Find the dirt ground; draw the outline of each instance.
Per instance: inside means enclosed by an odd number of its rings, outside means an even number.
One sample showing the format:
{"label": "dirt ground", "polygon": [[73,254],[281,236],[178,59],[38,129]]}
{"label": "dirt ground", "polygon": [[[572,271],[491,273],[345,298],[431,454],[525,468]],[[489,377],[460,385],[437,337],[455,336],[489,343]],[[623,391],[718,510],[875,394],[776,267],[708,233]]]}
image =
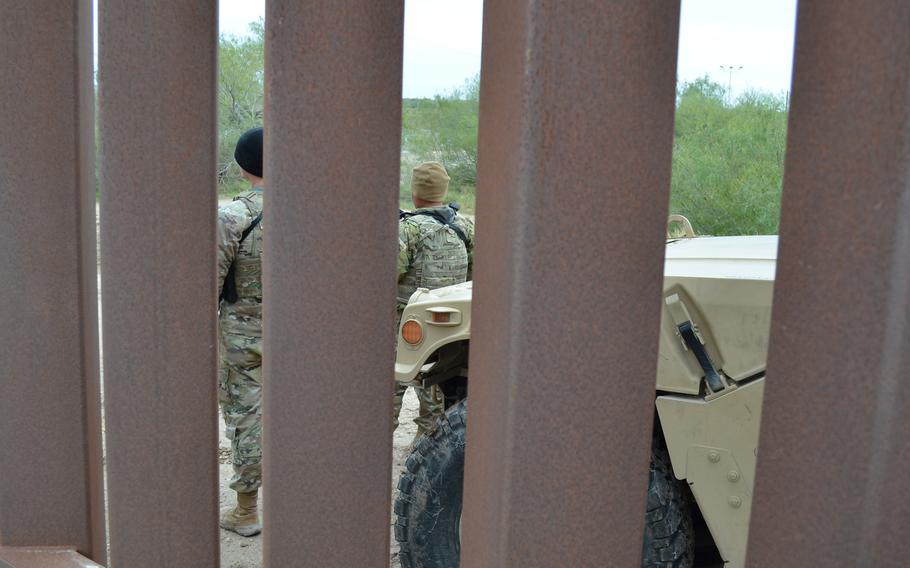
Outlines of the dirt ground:
{"label": "dirt ground", "polygon": [[[261,536],[246,538],[221,529],[221,568],[259,568],[261,564],[262,541]],[[391,488],[393,502],[397,494],[397,485],[400,474],[404,466],[405,450],[415,435],[416,429],[413,419],[417,414],[418,402],[412,388],[406,393],[400,418],[400,425],[394,434],[393,447],[392,481]],[[228,441],[222,433],[219,450],[220,470],[220,501],[222,507],[233,506],[233,493],[227,486],[231,476],[230,453]],[[394,539],[394,517],[390,509],[390,539],[391,543],[390,560],[390,568],[400,568],[398,557],[398,546]],[[267,515],[267,510],[262,513]]]}

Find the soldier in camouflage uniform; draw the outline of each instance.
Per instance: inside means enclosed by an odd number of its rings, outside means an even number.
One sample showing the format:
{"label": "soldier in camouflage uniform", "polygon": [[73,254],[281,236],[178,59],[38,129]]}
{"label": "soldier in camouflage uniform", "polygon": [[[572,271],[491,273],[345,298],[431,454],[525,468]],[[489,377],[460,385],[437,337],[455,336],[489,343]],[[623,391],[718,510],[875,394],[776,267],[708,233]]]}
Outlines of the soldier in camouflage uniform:
{"label": "soldier in camouflage uniform", "polygon": [[[457,212],[457,207],[444,205],[448,187],[449,177],[444,167],[437,162],[426,162],[413,169],[411,186],[414,211],[401,214],[399,225],[398,291],[398,323],[410,296],[419,288],[434,289],[471,280],[474,243],[474,223]],[[441,391],[435,386],[425,389],[416,384],[414,388],[420,402],[419,416],[414,420],[418,427],[417,436],[429,431],[444,409]],[[393,412],[393,428],[397,427],[403,396],[409,384],[396,383]]]}
{"label": "soldier in camouflage uniform", "polygon": [[235,159],[242,169],[242,174],[252,185],[251,190],[238,196],[229,204],[219,208],[217,221],[218,239],[217,260],[219,300],[219,326],[221,365],[219,371],[219,402],[231,446],[234,471],[230,486],[237,494],[237,506],[223,512],[219,526],[245,536],[252,536],[262,531],[258,510],[258,490],[261,484],[262,313],[262,292],[261,275],[263,190],[262,151],[263,128],[254,128],[240,136],[235,151]]}

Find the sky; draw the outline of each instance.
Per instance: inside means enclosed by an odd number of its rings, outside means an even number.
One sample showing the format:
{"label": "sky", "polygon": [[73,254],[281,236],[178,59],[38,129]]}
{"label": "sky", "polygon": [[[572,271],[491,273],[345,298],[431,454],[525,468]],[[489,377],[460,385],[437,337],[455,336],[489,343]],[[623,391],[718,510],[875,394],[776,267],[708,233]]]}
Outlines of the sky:
{"label": "sky", "polygon": [[[477,74],[480,68],[482,25],[482,0],[405,0],[405,29],[403,71],[403,96],[407,98],[430,97],[463,86],[465,80]],[[250,22],[265,16],[264,0],[220,0],[219,21],[222,33],[244,34]]]}
{"label": "sky", "polygon": [[[786,93],[790,89],[796,8],[796,0],[682,0],[678,65],[678,81],[691,81],[705,75],[718,82],[731,87],[735,96],[748,89],[759,89],[776,93]],[[403,96],[407,98],[430,97],[460,87],[480,70],[483,0],[406,0],[403,83]],[[241,35],[247,33],[249,23],[265,17],[265,0],[219,0],[220,32]]]}
{"label": "sky", "polygon": [[731,73],[719,66],[732,67],[732,88],[735,95],[747,89],[759,89],[776,93],[788,92],[790,87],[795,28],[796,0],[682,0],[682,7],[677,75],[680,81],[690,81],[706,74],[716,81],[725,85],[731,80]]}

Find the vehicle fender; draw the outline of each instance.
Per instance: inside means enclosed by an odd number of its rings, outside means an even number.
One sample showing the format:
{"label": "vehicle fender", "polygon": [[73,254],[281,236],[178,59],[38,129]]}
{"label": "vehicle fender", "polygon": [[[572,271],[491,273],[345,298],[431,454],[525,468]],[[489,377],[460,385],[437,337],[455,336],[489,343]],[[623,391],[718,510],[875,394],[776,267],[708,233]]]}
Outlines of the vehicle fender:
{"label": "vehicle fender", "polygon": [[[425,372],[428,359],[446,345],[470,339],[471,323],[471,298],[472,282],[466,282],[461,284],[435,290],[418,289],[412,296],[402,315],[398,330],[395,369],[395,380],[407,384],[416,380],[421,372]],[[404,324],[412,320],[416,321],[422,328],[422,341],[416,345],[411,345],[402,340],[401,329]],[[448,313],[448,320],[442,323],[434,321],[433,315],[440,312]]]}
{"label": "vehicle fender", "polygon": [[656,405],[661,427],[675,476],[687,482],[718,549],[728,568],[739,568],[744,566],[753,495],[762,401],[765,379],[762,377],[709,400],[699,397],[668,395],[657,396]]}

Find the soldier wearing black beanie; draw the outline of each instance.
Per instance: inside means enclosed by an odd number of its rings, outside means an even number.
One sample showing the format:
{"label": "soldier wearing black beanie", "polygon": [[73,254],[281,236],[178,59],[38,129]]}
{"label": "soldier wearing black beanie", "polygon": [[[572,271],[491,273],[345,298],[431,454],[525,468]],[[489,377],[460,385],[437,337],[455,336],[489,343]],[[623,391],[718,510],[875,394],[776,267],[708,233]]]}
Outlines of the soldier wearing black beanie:
{"label": "soldier wearing black beanie", "polygon": [[222,509],[219,523],[222,528],[244,536],[253,536],[263,530],[258,508],[258,493],[261,483],[262,465],[261,461],[262,343],[262,308],[263,190],[263,128],[248,129],[238,140],[234,154],[244,179],[250,183],[250,189],[236,196],[233,201],[219,207],[217,221],[217,277],[219,297],[219,334],[220,340],[219,403],[230,440],[234,473],[228,486],[237,494],[236,506]]}
{"label": "soldier wearing black beanie", "polygon": [[257,127],[246,131],[239,139],[236,146],[234,154],[235,159],[242,169],[256,177],[263,178],[263,127]]}

